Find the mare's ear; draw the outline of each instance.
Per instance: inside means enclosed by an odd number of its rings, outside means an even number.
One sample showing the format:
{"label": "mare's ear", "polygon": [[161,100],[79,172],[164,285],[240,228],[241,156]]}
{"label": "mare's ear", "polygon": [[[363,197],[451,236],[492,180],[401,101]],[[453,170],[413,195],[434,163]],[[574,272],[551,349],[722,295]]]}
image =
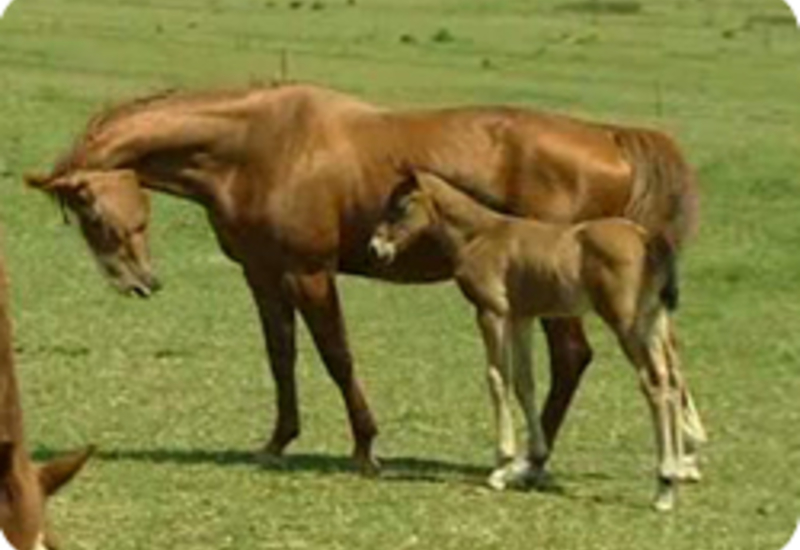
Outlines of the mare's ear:
{"label": "mare's ear", "polygon": [[64,191],[80,191],[88,185],[85,179],[78,174],[72,174],[56,177],[46,176],[34,174],[26,174],[24,178],[26,185],[34,189],[37,189],[48,193],[52,193]]}
{"label": "mare's ear", "polygon": [[49,496],[57,492],[60,488],[71,480],[82,468],[95,451],[95,446],[90,446],[85,449],[65,456],[54,459],[47,463],[43,464],[38,467],[38,478],[42,489],[45,494]]}
{"label": "mare's ear", "polygon": [[15,443],[12,441],[2,441],[0,444],[0,482],[6,479],[11,472],[13,468],[14,449]]}
{"label": "mare's ear", "polygon": [[49,191],[51,188],[52,177],[47,176],[39,174],[34,174],[28,173],[23,176],[26,185],[31,188],[40,190],[45,191]]}

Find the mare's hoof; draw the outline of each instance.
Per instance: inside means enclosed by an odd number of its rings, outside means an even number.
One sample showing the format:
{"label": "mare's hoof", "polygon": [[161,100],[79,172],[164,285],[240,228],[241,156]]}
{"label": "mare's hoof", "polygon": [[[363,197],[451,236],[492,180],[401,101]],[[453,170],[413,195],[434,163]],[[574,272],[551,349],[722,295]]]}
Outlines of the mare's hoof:
{"label": "mare's hoof", "polygon": [[272,445],[268,445],[254,452],[256,462],[262,465],[269,466],[274,466],[282,464],[285,462],[282,449],[277,450]]}
{"label": "mare's hoof", "polygon": [[360,473],[366,477],[379,477],[381,470],[381,466],[379,461],[373,456],[367,456],[355,455],[354,459]]}

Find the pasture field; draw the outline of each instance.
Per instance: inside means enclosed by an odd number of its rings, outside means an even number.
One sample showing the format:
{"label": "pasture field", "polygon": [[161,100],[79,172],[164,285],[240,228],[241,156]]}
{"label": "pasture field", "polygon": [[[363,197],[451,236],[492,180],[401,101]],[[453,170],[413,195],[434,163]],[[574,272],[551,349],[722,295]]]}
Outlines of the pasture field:
{"label": "pasture field", "polygon": [[[40,457],[92,441],[102,449],[95,462],[51,507],[66,549],[363,549],[722,550],[778,550],[787,542],[800,514],[800,122],[800,32],[781,0],[539,0],[16,0],[0,24],[0,214],[13,291],[17,352],[32,447]],[[468,307],[451,285],[401,287],[355,279],[342,280],[352,345],[382,430],[377,447],[385,467],[381,479],[361,479],[349,467],[350,439],[338,394],[304,334],[299,362],[304,434],[281,464],[260,466],[251,457],[271,429],[274,399],[253,307],[238,269],[221,256],[199,208],[159,196],[154,216],[153,251],[166,290],[148,302],[119,297],[100,279],[74,228],[63,226],[57,207],[21,186],[23,171],[48,168],[93,112],[108,102],[168,87],[243,84],[278,76],[282,51],[287,51],[289,77],[326,84],[392,106],[499,102],[536,106],[593,118],[657,126],[674,134],[699,172],[702,190],[702,229],[682,260],[682,310],[679,315],[686,370],[713,439],[705,452],[705,481],[682,491],[676,512],[664,517],[649,511],[654,457],[649,417],[631,370],[600,325],[591,323],[596,354],[551,464],[560,491],[495,494],[481,485],[492,461],[490,411],[484,385],[483,355]],[[538,380],[547,383],[542,337],[537,337]]]}

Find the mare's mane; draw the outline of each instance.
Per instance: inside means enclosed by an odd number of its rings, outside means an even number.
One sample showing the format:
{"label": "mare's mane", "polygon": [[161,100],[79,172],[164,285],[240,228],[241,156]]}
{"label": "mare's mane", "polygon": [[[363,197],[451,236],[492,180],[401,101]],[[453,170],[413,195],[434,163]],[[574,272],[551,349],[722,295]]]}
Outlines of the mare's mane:
{"label": "mare's mane", "polygon": [[271,83],[252,82],[249,86],[200,90],[188,90],[180,88],[168,88],[155,91],[149,94],[121,100],[109,103],[89,119],[81,132],[75,137],[71,148],[56,161],[51,173],[54,176],[66,174],[80,165],[86,148],[97,134],[106,126],[122,118],[156,107],[163,107],[193,104],[216,100],[234,99],[253,92],[262,91],[283,87],[287,84],[277,82]]}

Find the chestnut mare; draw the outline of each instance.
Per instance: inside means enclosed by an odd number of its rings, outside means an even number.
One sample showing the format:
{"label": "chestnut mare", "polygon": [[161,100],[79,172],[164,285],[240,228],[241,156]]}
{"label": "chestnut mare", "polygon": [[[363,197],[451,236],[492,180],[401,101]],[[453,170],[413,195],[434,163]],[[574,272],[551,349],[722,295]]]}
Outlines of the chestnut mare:
{"label": "chestnut mare", "polygon": [[[295,316],[298,311],[307,325],[327,369],[343,395],[355,441],[354,457],[365,472],[377,468],[371,448],[377,427],[353,367],[335,281],[337,272],[401,282],[431,282],[451,278],[453,265],[432,240],[422,239],[388,267],[371,258],[367,244],[387,199],[398,180],[397,166],[408,164],[438,172],[515,215],[564,222],[611,216],[625,216],[662,235],[678,248],[695,227],[697,196],[693,175],[673,141],[660,132],[584,122],[561,116],[508,107],[465,107],[436,110],[394,111],[377,107],[334,91],[307,84],[222,92],[167,93],[122,104],[93,118],[80,138],[48,175],[28,176],[28,184],[65,198],[88,192],[72,175],[85,171],[133,170],[144,187],[195,201],[205,207],[223,252],[241,266],[258,308],[277,393],[277,421],[265,453],[278,456],[300,432],[295,373]],[[559,319],[544,321],[551,358],[552,385],[543,413],[544,431],[551,448],[591,352],[578,319]],[[152,277],[131,287],[149,288]]]}
{"label": "chestnut mare", "polygon": [[42,465],[32,463],[27,452],[23,430],[23,418],[19,393],[14,369],[9,302],[4,264],[0,257],[0,531],[15,550],[35,550],[56,548],[45,524],[45,500],[67,482],[79,471],[91,454],[92,449],[66,456]]}
{"label": "chestnut mare", "polygon": [[[464,297],[474,305],[488,363],[487,378],[495,414],[498,464],[488,480],[492,487],[501,490],[510,485],[535,485],[544,480],[549,451],[539,419],[531,359],[531,321],[543,317],[579,317],[592,310],[607,324],[638,373],[641,388],[652,412],[658,461],[655,509],[662,511],[673,509],[676,481],[700,478],[696,447],[707,438],[684,379],[671,336],[670,312],[678,307],[677,263],[673,248],[660,234],[650,235],[640,226],[624,218],[605,218],[573,224],[556,224],[505,216],[485,208],[445,180],[430,174],[412,172],[393,192],[370,244],[380,259],[389,263],[424,234],[436,238],[455,265],[454,277]],[[527,424],[527,452],[515,458],[515,433],[509,396],[512,385]]]}

